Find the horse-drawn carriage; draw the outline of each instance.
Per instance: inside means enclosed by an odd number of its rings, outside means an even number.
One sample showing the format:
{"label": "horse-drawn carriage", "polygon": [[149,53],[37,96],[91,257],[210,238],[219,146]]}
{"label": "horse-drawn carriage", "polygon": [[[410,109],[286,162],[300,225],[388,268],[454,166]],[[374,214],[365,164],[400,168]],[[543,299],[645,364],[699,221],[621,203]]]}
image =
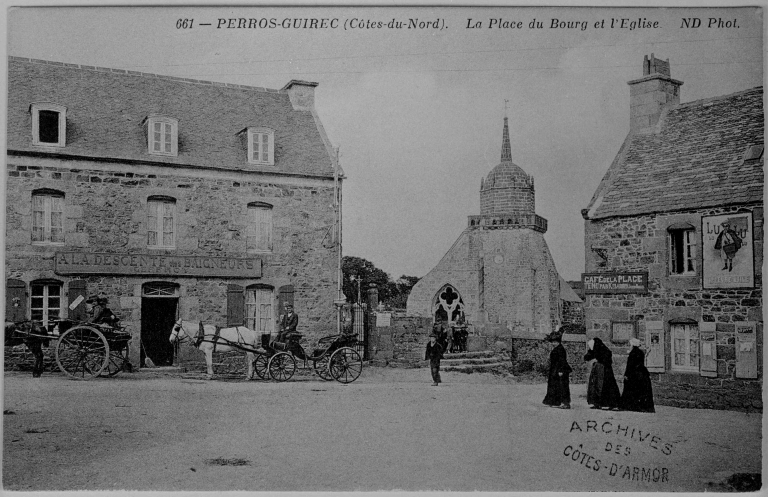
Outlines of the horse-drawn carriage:
{"label": "horse-drawn carriage", "polygon": [[213,378],[213,352],[217,350],[222,351],[238,350],[246,353],[247,378],[251,379],[254,372],[261,379],[271,378],[277,381],[286,381],[292,378],[297,368],[297,359],[301,361],[301,368],[312,370],[325,380],[336,380],[342,383],[351,383],[360,376],[362,369],[362,358],[354,347],[357,343],[356,335],[343,333],[324,337],[320,339],[312,354],[307,354],[301,344],[302,334],[290,333],[286,342],[271,341],[271,335],[259,335],[246,327],[217,328],[211,325],[179,319],[174,325],[169,340],[173,343],[188,343],[198,348],[206,354],[208,378]]}
{"label": "horse-drawn carriage", "polygon": [[351,383],[358,378],[362,370],[362,359],[354,347],[358,343],[355,334],[344,334],[332,335],[321,338],[318,342],[318,346],[311,355],[307,354],[300,343],[302,335],[295,333],[290,333],[287,342],[269,342],[267,334],[262,338],[262,347],[265,352],[257,355],[254,365],[255,372],[261,377],[265,379],[267,372],[272,379],[279,381],[285,381],[290,379],[294,374],[297,368],[297,358],[303,361],[303,368],[308,369],[310,364],[312,369],[324,380],[330,380],[334,379],[342,383]]}
{"label": "horse-drawn carriage", "polygon": [[23,343],[30,349],[35,357],[34,376],[39,376],[43,366],[42,344],[52,340],[56,341],[54,352],[57,365],[62,372],[73,378],[80,379],[91,379],[101,375],[112,376],[123,370],[128,361],[128,345],[131,338],[131,333],[122,328],[105,325],[67,320],[58,320],[51,333],[38,322],[32,321],[6,324],[6,344]]}

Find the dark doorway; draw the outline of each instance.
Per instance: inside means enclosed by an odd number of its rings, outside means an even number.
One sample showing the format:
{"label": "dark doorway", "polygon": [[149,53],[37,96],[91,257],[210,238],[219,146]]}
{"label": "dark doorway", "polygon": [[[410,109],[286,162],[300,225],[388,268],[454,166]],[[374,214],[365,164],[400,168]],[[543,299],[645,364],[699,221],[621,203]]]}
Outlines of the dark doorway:
{"label": "dark doorway", "polygon": [[146,367],[145,360],[147,356],[155,366],[172,366],[174,359],[174,346],[168,341],[175,322],[178,302],[178,298],[158,298],[142,297],[141,334],[140,367]]}

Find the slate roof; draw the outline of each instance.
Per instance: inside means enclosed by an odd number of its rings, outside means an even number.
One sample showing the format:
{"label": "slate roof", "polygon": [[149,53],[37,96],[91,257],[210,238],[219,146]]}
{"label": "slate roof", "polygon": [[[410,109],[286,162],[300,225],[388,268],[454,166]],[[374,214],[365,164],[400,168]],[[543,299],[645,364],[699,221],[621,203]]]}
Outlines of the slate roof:
{"label": "slate roof", "polygon": [[[14,57],[8,57],[8,109],[7,148],[10,153],[54,153],[58,155],[113,160],[133,160],[173,165],[327,177],[333,177],[332,150],[316,113],[311,110],[294,110],[289,98],[290,84],[281,90],[187,79],[130,71]],[[37,102],[55,103],[66,107],[67,128],[66,147],[51,152],[32,145],[31,104]],[[178,157],[149,155],[143,122],[150,114],[178,119]],[[259,166],[247,163],[247,142],[239,132],[248,127],[268,127],[274,130],[275,166]]]}
{"label": "slate roof", "polygon": [[756,159],[744,159],[750,147],[764,144],[763,87],[757,87],[749,90],[724,96],[681,104],[666,110],[662,115],[656,127],[646,131],[631,133],[626,139],[584,213],[587,219],[592,219],[694,209],[733,204],[763,202],[763,162],[762,155]]}
{"label": "slate roof", "polygon": [[582,303],[583,301],[576,293],[572,288],[569,283],[564,280],[562,276],[558,276],[559,277],[560,295],[560,299],[564,301],[574,302],[578,303]]}

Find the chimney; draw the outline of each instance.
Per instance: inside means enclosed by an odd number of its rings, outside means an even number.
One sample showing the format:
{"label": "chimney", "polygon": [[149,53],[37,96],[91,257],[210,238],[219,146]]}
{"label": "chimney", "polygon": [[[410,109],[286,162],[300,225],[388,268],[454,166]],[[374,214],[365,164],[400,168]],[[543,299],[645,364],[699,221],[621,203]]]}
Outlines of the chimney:
{"label": "chimney", "polygon": [[282,88],[281,91],[285,91],[289,94],[289,98],[293,106],[294,110],[314,110],[314,90],[318,83],[298,80],[292,80]]}
{"label": "chimney", "polygon": [[671,74],[669,60],[656,59],[652,53],[649,59],[646,54],[643,63],[643,78],[629,81],[630,89],[630,132],[654,126],[658,121],[663,109],[680,103],[680,87],[684,83],[671,78]]}

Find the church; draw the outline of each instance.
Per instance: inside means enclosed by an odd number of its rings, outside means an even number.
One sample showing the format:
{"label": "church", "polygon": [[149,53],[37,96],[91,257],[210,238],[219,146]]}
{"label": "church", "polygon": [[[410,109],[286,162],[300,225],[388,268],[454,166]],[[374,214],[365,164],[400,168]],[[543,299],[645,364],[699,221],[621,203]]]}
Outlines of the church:
{"label": "church", "polygon": [[436,266],[413,287],[407,303],[407,315],[433,318],[450,325],[461,319],[470,324],[476,333],[502,337],[541,338],[561,322],[561,293],[575,297],[572,290],[559,276],[544,236],[547,230],[547,220],[536,214],[534,179],[512,161],[508,121],[505,116],[502,139],[501,160],[480,183],[480,215],[469,215],[466,228]]}

